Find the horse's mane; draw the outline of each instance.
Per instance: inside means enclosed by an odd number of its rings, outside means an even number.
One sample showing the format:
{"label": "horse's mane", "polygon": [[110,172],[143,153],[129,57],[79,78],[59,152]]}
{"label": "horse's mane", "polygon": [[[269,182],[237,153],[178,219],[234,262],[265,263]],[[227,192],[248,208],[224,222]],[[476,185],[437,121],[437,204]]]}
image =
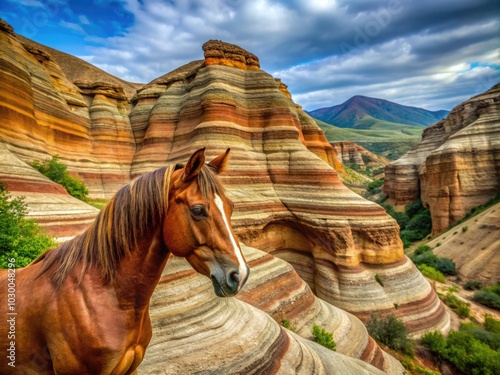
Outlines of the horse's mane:
{"label": "horse's mane", "polygon": [[[132,251],[137,244],[139,239],[162,223],[168,208],[169,189],[171,177],[174,171],[183,166],[172,164],[141,176],[119,190],[102,210],[88,229],[78,236],[54,249],[43,253],[34,263],[43,262],[39,275],[43,274],[53,267],[56,267],[51,277],[55,286],[60,287],[70,272],[81,263],[81,278],[89,268],[96,268],[100,270],[103,283],[111,282],[114,278],[121,258]],[[207,198],[217,194],[223,194],[223,188],[212,169],[205,165],[196,176],[200,192]]]}

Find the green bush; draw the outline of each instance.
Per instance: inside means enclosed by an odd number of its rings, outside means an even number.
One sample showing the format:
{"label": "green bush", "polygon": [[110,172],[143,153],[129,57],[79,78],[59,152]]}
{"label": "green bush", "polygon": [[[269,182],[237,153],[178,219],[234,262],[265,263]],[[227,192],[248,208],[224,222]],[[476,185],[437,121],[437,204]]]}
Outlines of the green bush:
{"label": "green bush", "polygon": [[451,259],[447,258],[438,258],[436,262],[434,267],[443,274],[446,275],[456,275],[456,268],[455,264]]}
{"label": "green bush", "polygon": [[428,347],[430,351],[439,354],[443,353],[446,349],[446,339],[440,331],[431,331],[425,333],[422,337],[422,343]]}
{"label": "green bush", "polygon": [[312,333],[314,337],[314,341],[323,346],[334,351],[336,350],[336,344],[333,338],[333,334],[327,331],[315,324],[314,324],[312,329]]}
{"label": "green bush", "polygon": [[406,214],[410,217],[413,217],[425,209],[420,198],[418,200],[411,203],[406,206],[405,209]]}
{"label": "green bush", "polygon": [[483,287],[483,283],[481,281],[473,280],[465,283],[463,287],[467,290],[478,290],[482,288]]}
{"label": "green bush", "polygon": [[373,313],[365,326],[372,337],[379,342],[401,353],[413,357],[414,353],[413,349],[414,343],[409,337],[408,330],[402,321],[398,319],[393,313],[384,318],[381,317],[380,313]]}
{"label": "green bush", "polygon": [[484,305],[495,309],[500,310],[500,296],[494,292],[484,289],[474,293],[473,298],[473,300],[479,303]]}
{"label": "green bush", "polygon": [[431,251],[428,251],[416,256],[413,254],[410,258],[413,262],[414,264],[418,266],[424,264],[431,267],[435,267],[436,264],[439,258]]}
{"label": "green bush", "polygon": [[490,314],[486,314],[485,317],[484,322],[483,324],[486,331],[493,333],[500,333],[500,320],[493,318]]}
{"label": "green bush", "polygon": [[465,374],[476,375],[491,375],[500,374],[500,352],[494,350],[474,337],[473,335],[466,331],[451,331],[446,340],[440,332],[427,332],[422,338],[422,343],[428,347],[432,353],[436,354],[440,357],[448,360],[454,364],[457,368]]}
{"label": "green bush", "polygon": [[69,175],[67,171],[67,166],[60,162],[58,155],[54,155],[52,159],[42,162],[34,161],[32,164],[33,167],[53,181],[63,186],[69,194],[78,199],[85,201],[87,200],[88,190],[84,183],[78,179]]}
{"label": "green bush", "polygon": [[487,345],[482,343],[467,332],[457,331],[450,331],[447,341],[447,348],[444,356],[453,363],[458,369],[467,374],[476,375],[491,375],[500,374],[500,353],[493,350]]}
{"label": "green bush", "polygon": [[369,191],[371,191],[382,186],[384,183],[384,179],[377,179],[379,180],[375,180],[369,183],[368,186],[367,185]]}
{"label": "green bush", "polygon": [[444,303],[451,308],[460,316],[464,318],[466,318],[470,316],[470,305],[462,301],[457,297],[451,293],[449,291],[445,296],[443,300]]}
{"label": "green bush", "polygon": [[441,272],[437,270],[433,267],[425,264],[421,264],[417,267],[423,275],[433,280],[437,281],[441,283],[445,283],[446,281],[445,277],[444,276]]}
{"label": "green bush", "polygon": [[432,250],[432,248],[428,245],[424,244],[420,244],[417,248],[413,254],[415,256],[420,255],[427,252],[431,252]]}
{"label": "green bush", "polygon": [[384,285],[378,274],[375,274],[375,279],[377,283],[383,287],[384,287]]}
{"label": "green bush", "polygon": [[56,245],[53,237],[47,235],[39,225],[33,220],[26,220],[27,208],[22,197],[12,198],[7,190],[5,185],[0,182],[0,268],[7,268],[10,259],[15,259],[15,265],[17,268],[26,266],[40,254],[45,250]]}
{"label": "green bush", "polygon": [[295,326],[291,325],[291,323],[288,319],[284,318],[281,319],[283,327],[293,332],[295,332],[296,328]]}

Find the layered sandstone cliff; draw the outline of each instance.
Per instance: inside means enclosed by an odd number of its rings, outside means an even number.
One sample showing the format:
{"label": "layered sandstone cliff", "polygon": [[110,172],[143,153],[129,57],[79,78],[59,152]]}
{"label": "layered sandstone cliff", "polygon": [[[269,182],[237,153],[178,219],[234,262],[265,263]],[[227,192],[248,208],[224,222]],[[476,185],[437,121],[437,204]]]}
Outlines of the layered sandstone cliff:
{"label": "layered sandstone cliff", "polygon": [[367,167],[378,168],[382,168],[390,163],[389,159],[375,154],[354,142],[342,141],[344,142],[332,142],[331,144],[335,151],[337,157],[343,164],[354,165],[365,171]]}
{"label": "layered sandstone cliff", "polygon": [[433,224],[433,232],[438,233],[465,216],[470,209],[484,203],[495,196],[500,188],[500,83],[484,93],[478,95],[459,105],[452,110],[448,117],[431,126],[424,131],[421,143],[400,159],[388,166],[385,172],[386,177],[383,191],[398,204],[406,204],[421,197],[424,204],[430,208]]}
{"label": "layered sandstone cliff", "polygon": [[17,37],[3,20],[0,26],[0,80],[2,84],[0,91],[0,115],[2,122],[0,129],[0,140],[8,145],[11,152],[25,162],[48,159],[53,155],[58,154],[61,161],[68,165],[69,172],[85,180],[91,194],[96,197],[110,197],[120,187],[130,181],[130,165],[135,149],[135,143],[131,129],[128,115],[130,111],[128,100],[121,85],[105,80],[97,82],[69,80],[61,68],[47,51],[35,43]]}
{"label": "layered sandstone cliff", "polygon": [[[55,154],[88,184],[93,196],[108,197],[131,178],[171,162],[183,162],[196,148],[207,147],[208,159],[231,147],[231,164],[223,178],[228,194],[236,204],[232,223],[241,242],[272,254],[251,265],[256,270],[276,256],[289,262],[307,285],[296,276],[282,277],[283,269],[262,274],[261,287],[250,287],[240,298],[277,319],[282,312],[296,325],[301,336],[308,337],[311,324],[316,319],[334,331],[341,352],[364,360],[390,373],[392,360],[375,345],[357,319],[339,310],[344,309],[365,320],[371,312],[397,313],[415,335],[429,329],[446,329],[449,318],[430,286],[404,255],[396,223],[381,207],[358,196],[341,183],[336,172],[341,166],[336,153],[314,121],[294,103],[284,85],[259,68],[256,57],[238,47],[214,41],[204,44],[205,60],[192,62],[141,87],[132,98],[114,80],[70,80],[47,52],[32,52],[11,33],[0,32],[0,48],[7,53],[0,55],[0,110],[6,119],[0,128],[0,138],[15,157],[28,162]],[[174,346],[172,356],[181,355],[176,344],[188,351],[199,329],[201,338],[217,333],[236,344],[231,360],[213,352],[214,366],[258,366],[247,357],[238,362],[246,339],[253,352],[276,353],[284,369],[296,368],[299,355],[320,369],[331,356],[281,329],[266,316],[243,303],[221,301],[205,294],[206,282],[196,276],[183,285],[170,306],[160,303],[164,288],[160,287],[154,298],[154,309],[172,308],[177,319],[170,322],[154,316],[158,341],[147,353],[166,353],[161,345]],[[239,320],[229,319],[229,326],[215,318],[203,329],[189,325],[191,304],[198,301],[187,297],[190,289],[199,289],[204,321],[211,313],[209,307],[234,309],[234,315],[249,323],[241,337],[229,328],[239,327]],[[201,364],[192,362],[192,369],[186,364],[186,374]],[[167,343],[170,334],[180,340]],[[251,322],[261,322],[268,332]],[[167,278],[169,289],[176,280]],[[301,299],[292,290],[300,290]],[[383,281],[383,286],[376,281],[376,276]]]}

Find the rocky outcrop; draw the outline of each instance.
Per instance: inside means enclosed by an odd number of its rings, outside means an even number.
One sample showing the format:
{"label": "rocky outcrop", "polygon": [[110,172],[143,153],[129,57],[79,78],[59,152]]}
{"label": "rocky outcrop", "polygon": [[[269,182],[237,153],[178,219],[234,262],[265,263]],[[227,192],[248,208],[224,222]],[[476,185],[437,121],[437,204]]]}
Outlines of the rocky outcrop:
{"label": "rocky outcrop", "polygon": [[462,282],[476,280],[482,281],[485,285],[492,285],[500,283],[500,274],[498,271],[500,268],[500,202],[483,212],[461,223],[455,227],[447,231],[428,242],[428,245],[432,247],[434,253],[440,257],[449,258],[455,262],[457,272]]}
{"label": "rocky outcrop", "polygon": [[474,97],[454,108],[447,118],[425,129],[421,143],[400,159],[387,167],[384,192],[398,204],[406,204],[421,197],[424,204],[430,208],[433,222],[433,232],[438,233],[465,216],[470,209],[484,203],[496,195],[500,187],[500,123],[499,119],[500,109],[500,83],[482,94]]}
{"label": "rocky outcrop", "polygon": [[238,46],[225,42],[214,40],[210,40],[203,44],[202,48],[204,52],[205,62],[205,66],[214,65],[222,65],[247,70],[255,70],[260,69],[259,59],[253,54],[245,50]]}
{"label": "rocky outcrop", "polygon": [[[192,374],[201,372],[207,374],[265,374],[269,373],[298,374],[401,374],[404,370],[399,363],[382,351],[367,334],[365,328],[358,319],[316,298],[305,284],[287,263],[255,249],[244,247],[244,253],[252,269],[252,273],[242,294],[236,299],[222,299],[214,296],[212,285],[208,279],[196,273],[182,258],[170,258],[163,276],[154,294],[151,309],[153,324],[153,339],[149,347],[144,361],[139,368],[139,373],[155,374],[172,373]],[[334,334],[337,345],[337,352],[330,351],[310,341],[312,324],[318,324]],[[285,318],[290,320],[297,333],[284,329],[279,323]]]}
{"label": "rocky outcrop", "polygon": [[363,147],[353,142],[343,141],[345,142],[334,142],[330,143],[334,149],[339,160],[344,164],[355,165],[364,171],[369,166],[376,168],[384,167],[390,163],[388,159],[382,156],[376,155]]}
{"label": "rocky outcrop", "polygon": [[130,110],[128,100],[122,88],[113,83],[101,81],[70,81],[50,53],[38,45],[19,38],[14,33],[0,32],[0,77],[2,84],[0,91],[0,114],[2,121],[0,128],[0,141],[8,144],[11,152],[25,162],[48,159],[56,153],[67,166],[70,173],[84,179],[93,197],[110,197],[120,187],[130,181],[130,164],[136,148],[128,116]]}

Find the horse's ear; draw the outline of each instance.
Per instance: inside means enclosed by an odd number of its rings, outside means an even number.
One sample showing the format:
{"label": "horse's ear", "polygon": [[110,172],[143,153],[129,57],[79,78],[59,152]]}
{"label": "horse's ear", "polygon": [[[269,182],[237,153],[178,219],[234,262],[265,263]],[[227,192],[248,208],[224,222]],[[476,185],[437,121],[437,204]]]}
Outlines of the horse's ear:
{"label": "horse's ear", "polygon": [[229,158],[228,156],[230,151],[229,147],[225,152],[218,156],[209,163],[209,166],[213,168],[217,173],[220,173],[224,171]]}
{"label": "horse's ear", "polygon": [[189,180],[196,176],[203,166],[205,162],[205,148],[202,148],[193,153],[193,154],[188,161],[185,167],[184,166],[184,171],[182,179],[184,182]]}

